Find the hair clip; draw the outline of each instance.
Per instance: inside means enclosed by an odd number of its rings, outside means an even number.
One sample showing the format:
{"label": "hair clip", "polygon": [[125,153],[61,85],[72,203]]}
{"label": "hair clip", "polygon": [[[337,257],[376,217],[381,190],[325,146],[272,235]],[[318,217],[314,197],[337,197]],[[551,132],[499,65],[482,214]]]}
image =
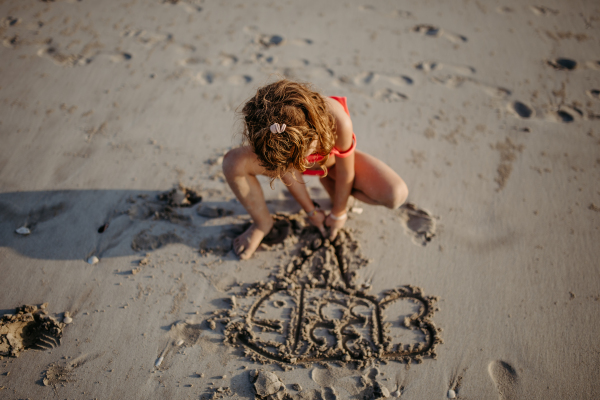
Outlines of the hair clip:
{"label": "hair clip", "polygon": [[275,123],[269,127],[272,133],[282,133],[284,132],[286,128],[286,124],[282,124],[281,126],[277,123]]}

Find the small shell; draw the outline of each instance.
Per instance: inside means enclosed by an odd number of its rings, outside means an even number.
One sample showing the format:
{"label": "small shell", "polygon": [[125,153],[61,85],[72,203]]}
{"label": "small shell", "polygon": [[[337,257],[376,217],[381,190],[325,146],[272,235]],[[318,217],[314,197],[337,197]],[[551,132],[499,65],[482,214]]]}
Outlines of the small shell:
{"label": "small shell", "polygon": [[453,399],[456,398],[456,394],[454,390],[453,389],[449,389],[447,395],[447,396],[449,399]]}
{"label": "small shell", "polygon": [[73,320],[70,316],[66,315],[65,316],[63,319],[63,323],[68,324],[72,323],[73,321]]}
{"label": "small shell", "polygon": [[29,235],[31,233],[30,229],[24,226],[21,227],[15,230],[15,232],[21,235]]}
{"label": "small shell", "polygon": [[162,356],[160,356],[155,363],[155,367],[159,367],[162,363],[164,359],[164,357]]}
{"label": "small shell", "polygon": [[89,257],[87,261],[88,263],[89,264],[94,265],[98,263],[100,261],[98,257],[94,255],[94,256]]}
{"label": "small shell", "polygon": [[185,342],[181,339],[180,339],[176,342],[176,346],[180,346]]}

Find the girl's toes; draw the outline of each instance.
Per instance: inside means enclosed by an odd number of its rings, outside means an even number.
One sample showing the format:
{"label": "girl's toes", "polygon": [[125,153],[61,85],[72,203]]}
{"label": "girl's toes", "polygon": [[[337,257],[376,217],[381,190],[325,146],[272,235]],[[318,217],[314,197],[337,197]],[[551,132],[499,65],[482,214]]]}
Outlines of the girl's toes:
{"label": "girl's toes", "polygon": [[251,255],[248,251],[244,251],[244,252],[240,254],[238,252],[240,259],[245,260],[249,259]]}
{"label": "girl's toes", "polygon": [[245,246],[240,244],[239,242],[237,243],[234,242],[234,251],[237,255],[241,255],[245,248]]}

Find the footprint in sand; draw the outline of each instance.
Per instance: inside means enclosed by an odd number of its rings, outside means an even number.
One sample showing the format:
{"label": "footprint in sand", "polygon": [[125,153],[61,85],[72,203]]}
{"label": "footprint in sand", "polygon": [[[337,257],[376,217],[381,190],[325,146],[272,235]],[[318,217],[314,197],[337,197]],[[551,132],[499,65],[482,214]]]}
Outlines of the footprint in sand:
{"label": "footprint in sand", "polygon": [[398,211],[403,225],[407,234],[413,237],[413,243],[424,246],[428,244],[435,235],[436,227],[436,221],[428,212],[419,208],[412,203],[405,203]]}
{"label": "footprint in sand", "polygon": [[558,59],[548,60],[547,59],[546,64],[558,71],[571,71],[577,69],[583,69],[596,70],[596,71],[600,70],[600,61],[593,60],[582,63],[578,63],[577,61],[567,58],[556,58]]}
{"label": "footprint in sand", "polygon": [[18,357],[21,352],[29,349],[33,349],[45,351],[60,345],[63,330],[65,325],[49,315],[46,309],[47,302],[39,307],[34,305],[25,305],[16,308],[15,314],[6,314],[0,320],[0,356]]}
{"label": "footprint in sand", "polygon": [[285,41],[284,37],[283,37],[279,35],[260,35],[257,40],[257,42],[266,48],[268,48],[282,45]]}
{"label": "footprint in sand", "polygon": [[582,118],[584,113],[576,107],[572,107],[563,105],[555,112],[550,114],[549,119],[553,120],[556,122],[569,123]]}
{"label": "footprint in sand", "polygon": [[589,69],[596,70],[600,70],[600,61],[589,61],[585,63],[585,66]]}
{"label": "footprint in sand", "polygon": [[469,79],[465,77],[457,75],[447,75],[441,76],[431,77],[431,81],[435,83],[441,84],[449,88],[457,88],[463,85]]}
{"label": "footprint in sand", "polygon": [[406,100],[409,98],[407,96],[401,93],[388,88],[385,89],[381,89],[373,93],[372,98],[379,101],[386,102],[396,102]]}
{"label": "footprint in sand", "polygon": [[500,14],[506,14],[513,13],[514,11],[514,9],[508,6],[501,6],[497,8],[496,7],[496,12]]}
{"label": "footprint in sand", "polygon": [[61,361],[50,364],[44,372],[42,381],[45,386],[51,386],[55,388],[58,386],[65,386],[65,384],[75,381],[75,370],[88,362],[99,358],[102,354],[94,354],[92,355],[83,355],[68,361],[61,360]]}
{"label": "footprint in sand", "polygon": [[291,44],[302,47],[306,46],[311,45],[314,43],[313,40],[309,39],[295,39],[291,41]]}
{"label": "footprint in sand", "polygon": [[442,68],[444,66],[440,63],[432,62],[421,62],[414,65],[415,68],[422,71],[427,72],[438,70]]}
{"label": "footprint in sand", "polygon": [[574,116],[569,113],[565,111],[561,110],[560,110],[556,112],[556,116],[560,122],[568,123],[574,121]]}
{"label": "footprint in sand", "polygon": [[195,66],[203,64],[206,64],[207,62],[205,59],[196,57],[192,57],[190,58],[186,58],[178,61],[177,64],[181,66]]}
{"label": "footprint in sand", "polygon": [[[390,76],[383,74],[378,73],[371,71],[366,71],[357,75],[352,78],[345,76],[339,78],[339,82],[345,84],[353,84],[356,86],[366,86],[374,84],[382,78],[393,84],[397,86],[409,86],[414,84],[414,80],[410,77],[405,75],[395,76]],[[329,75],[333,76],[332,70]]]}
{"label": "footprint in sand", "polygon": [[357,8],[361,11],[374,11],[376,10],[375,7],[369,4],[365,5],[362,5]]}
{"label": "footprint in sand", "polygon": [[468,66],[453,65],[447,64],[443,64],[440,62],[429,61],[425,61],[415,64],[414,67],[416,69],[425,72],[438,71],[443,69],[457,74],[466,76],[474,74],[476,71],[474,67]]}
{"label": "footprint in sand", "polygon": [[121,52],[123,53],[116,53],[110,56],[110,60],[113,62],[117,63],[119,62],[128,61],[132,59],[132,55],[131,54],[126,52]]}
{"label": "footprint in sand", "polygon": [[173,35],[168,33],[155,33],[149,32],[145,30],[139,29],[132,29],[124,31],[120,34],[121,37],[130,38],[147,48],[151,48],[160,43],[165,43],[173,41]]}
{"label": "footprint in sand", "polygon": [[410,19],[408,18],[413,18],[414,16],[411,12],[404,10],[394,10],[389,14],[393,17],[404,18]]}
{"label": "footprint in sand", "polygon": [[254,79],[250,76],[246,75],[233,75],[235,76],[230,76],[227,80],[228,83],[234,85],[241,85],[250,83]]}
{"label": "footprint in sand", "polygon": [[200,84],[201,85],[209,85],[215,82],[216,76],[214,73],[210,72],[200,72],[198,73],[192,77],[192,80]]}
{"label": "footprint in sand", "polygon": [[7,28],[18,25],[21,21],[21,19],[10,16],[6,16],[8,17],[5,17],[0,20],[0,24],[4,27]]}
{"label": "footprint in sand", "polygon": [[79,54],[66,54],[62,52],[57,48],[52,46],[48,46],[50,47],[41,48],[37,53],[38,56],[50,59],[52,61],[57,65],[65,67],[72,67],[78,65],[84,65],[89,63],[89,60],[85,59],[83,55]]}
{"label": "footprint in sand", "polygon": [[559,14],[559,11],[545,6],[531,6],[530,9],[535,15],[542,16],[556,15]]}
{"label": "footprint in sand", "polygon": [[492,361],[488,366],[488,372],[490,376],[495,384],[498,391],[500,400],[515,400],[520,398],[517,385],[519,380],[516,370],[508,363],[500,360]]}
{"label": "footprint in sand", "polygon": [[468,39],[464,36],[448,32],[438,27],[431,25],[424,24],[420,24],[413,27],[412,31],[426,36],[435,37],[443,37],[453,43],[462,43],[467,42]]}
{"label": "footprint in sand", "polygon": [[411,77],[404,75],[400,76],[387,76],[386,79],[391,83],[398,86],[409,86],[414,84],[414,80]]}
{"label": "footprint in sand", "polygon": [[486,85],[487,84],[478,83],[478,84],[485,93],[494,98],[500,99],[504,99],[511,95],[511,91],[505,88]]}
{"label": "footprint in sand", "polygon": [[5,38],[2,42],[5,47],[14,49],[15,48],[20,44],[19,36],[17,35],[16,35],[9,37]]}
{"label": "footprint in sand", "polygon": [[232,66],[238,62],[238,58],[234,55],[222,53],[219,57],[219,63],[221,66],[226,67]]}
{"label": "footprint in sand", "polygon": [[511,95],[511,91],[505,88],[486,84],[478,81],[471,76],[476,72],[475,68],[470,66],[450,65],[444,64],[437,62],[430,61],[428,62],[421,62],[413,66],[418,70],[422,71],[425,73],[441,71],[447,71],[450,73],[444,74],[437,73],[428,79],[434,83],[443,85],[452,89],[460,87],[467,83],[474,85],[490,96],[497,99],[505,99]]}
{"label": "footprint in sand", "polygon": [[559,58],[552,60],[548,60],[546,63],[553,68],[557,70],[566,71],[575,70],[573,69],[577,68],[578,63],[574,60],[566,58]]}
{"label": "footprint in sand", "polygon": [[519,101],[515,101],[507,104],[507,110],[511,113],[521,118],[526,119],[531,118],[535,113],[533,109],[525,103]]}
{"label": "footprint in sand", "polygon": [[202,7],[198,6],[187,1],[177,0],[163,0],[163,4],[179,5],[182,8],[188,13],[195,13],[200,12],[202,11]]}
{"label": "footprint in sand", "polygon": [[368,71],[370,72],[365,72],[361,73],[354,78],[353,81],[356,85],[368,85],[374,83],[379,79],[379,75],[373,72]]}
{"label": "footprint in sand", "polygon": [[596,100],[600,100],[600,90],[596,89],[590,89],[592,90],[587,90],[586,93],[590,98]]}
{"label": "footprint in sand", "polygon": [[194,324],[189,321],[180,321],[171,325],[168,335],[166,344],[163,349],[159,354],[155,362],[154,367],[161,370],[167,370],[172,363],[172,356],[179,353],[179,349],[183,347],[190,347],[196,345],[198,342],[201,332],[200,324]]}

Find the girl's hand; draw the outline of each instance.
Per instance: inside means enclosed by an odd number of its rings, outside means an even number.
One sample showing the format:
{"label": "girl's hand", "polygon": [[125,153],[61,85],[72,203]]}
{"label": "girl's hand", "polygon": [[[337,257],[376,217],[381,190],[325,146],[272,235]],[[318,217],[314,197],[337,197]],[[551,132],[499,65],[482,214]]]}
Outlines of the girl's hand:
{"label": "girl's hand", "polygon": [[324,225],[324,223],[326,219],[325,214],[322,210],[316,208],[313,212],[309,213],[308,214],[308,219],[311,224],[319,229],[325,239],[326,233]]}
{"label": "girl's hand", "polygon": [[347,214],[345,213],[341,216],[333,219],[331,212],[327,217],[325,224],[330,230],[330,235],[329,239],[334,240],[337,235],[339,230],[344,226],[347,219]]}

